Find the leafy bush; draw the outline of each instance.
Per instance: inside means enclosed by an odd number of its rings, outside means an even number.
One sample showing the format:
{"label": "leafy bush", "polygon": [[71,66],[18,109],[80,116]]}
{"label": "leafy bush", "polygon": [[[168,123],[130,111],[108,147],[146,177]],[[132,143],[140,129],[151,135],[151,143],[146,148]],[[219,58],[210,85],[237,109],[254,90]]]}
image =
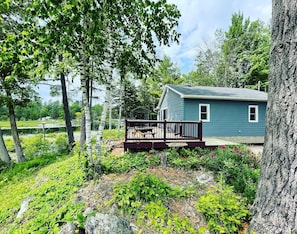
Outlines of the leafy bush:
{"label": "leafy bush", "polygon": [[38,157],[44,153],[46,153],[48,152],[50,148],[50,144],[49,140],[45,139],[44,139],[42,134],[39,134],[28,137],[21,137],[21,139],[23,143],[22,145],[24,150],[24,153],[27,159],[31,159],[37,157]]}
{"label": "leafy bush", "polygon": [[102,157],[101,160],[101,165],[103,173],[121,173],[130,171],[132,169],[136,169],[141,171],[145,169],[149,166],[159,165],[160,163],[160,157],[152,154],[148,156],[146,152],[139,152],[135,153],[131,152],[127,152],[122,156],[117,156],[107,155]]}
{"label": "leafy bush", "polygon": [[203,157],[203,166],[207,169],[213,171],[215,175],[219,176],[223,176],[224,181],[229,185],[233,186],[235,192],[240,193],[247,198],[247,202],[250,204],[252,203],[255,197],[257,186],[260,170],[260,164],[258,160],[254,157],[243,147],[232,147],[225,147],[223,146],[212,152],[210,154]]}
{"label": "leafy bush", "polygon": [[247,218],[250,214],[249,210],[245,206],[245,202],[237,195],[233,192],[232,187],[225,184],[221,181],[217,186],[213,186],[207,191],[205,195],[201,196],[196,204],[198,211],[202,212],[206,219],[208,223],[208,229],[215,233],[239,233],[239,231],[242,227],[241,222]]}
{"label": "leafy bush", "polygon": [[178,188],[172,188],[166,183],[161,180],[157,177],[150,174],[141,173],[136,176],[128,183],[120,183],[115,185],[113,190],[114,194],[113,198],[116,203],[122,211],[129,213],[133,213],[141,206],[142,202],[148,203],[149,202],[158,200],[161,201],[174,197],[185,196],[186,194]]}
{"label": "leafy bush", "polygon": [[68,138],[66,133],[62,133],[64,134],[58,134],[56,135],[54,143],[54,147],[55,147],[57,152],[66,153],[68,152],[69,147],[68,142]]}
{"label": "leafy bush", "polygon": [[124,131],[123,129],[117,130],[119,129],[114,129],[110,130],[104,130],[103,133],[103,139],[106,140],[116,140],[123,139],[124,137]]}
{"label": "leafy bush", "polygon": [[168,208],[164,206],[164,204],[159,200],[155,202],[152,201],[145,205],[143,209],[137,214],[137,222],[139,226],[146,227],[148,228],[152,227],[159,233],[197,233],[193,226],[190,222],[188,218],[180,218],[178,214],[174,213],[171,214]]}
{"label": "leafy bush", "polygon": [[173,148],[168,151],[169,152],[168,161],[169,165],[173,166],[174,167],[190,169],[197,169],[201,168],[202,164],[203,156],[209,151],[199,148],[193,149],[181,148],[180,150],[176,149]]}

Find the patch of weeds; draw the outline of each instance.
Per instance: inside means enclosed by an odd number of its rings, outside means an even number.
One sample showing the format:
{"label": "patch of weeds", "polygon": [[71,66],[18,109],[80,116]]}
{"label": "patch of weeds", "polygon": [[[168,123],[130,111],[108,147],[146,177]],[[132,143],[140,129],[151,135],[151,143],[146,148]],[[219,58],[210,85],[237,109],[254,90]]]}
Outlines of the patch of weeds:
{"label": "patch of weeds", "polygon": [[251,205],[255,197],[257,186],[260,170],[260,164],[258,160],[252,155],[250,155],[246,148],[242,146],[241,147],[235,146],[227,147],[223,146],[203,157],[203,166],[207,169],[212,171],[217,177],[222,176],[225,182],[233,187],[235,192],[242,194],[246,198],[248,203]]}
{"label": "patch of weeds", "polygon": [[123,129],[117,130],[119,129],[113,129],[111,130],[104,130],[103,133],[103,139],[106,140],[118,140],[123,139],[125,135],[124,136],[124,131]]}
{"label": "patch of weeds", "polygon": [[[29,176],[22,173],[17,173],[13,182],[7,182],[0,190],[0,194],[2,201],[0,204],[1,213],[0,214],[0,233],[57,233],[59,228],[64,222],[71,221],[82,227],[84,222],[83,211],[84,204],[73,202],[76,191],[84,184],[83,175],[83,171],[76,156],[74,156],[39,169],[39,171]],[[31,197],[29,204],[28,209],[20,218],[16,219],[15,216],[20,207],[21,201],[26,197]]]}
{"label": "patch of weeds", "polygon": [[232,187],[228,186],[221,180],[217,186],[213,186],[208,189],[205,195],[200,196],[196,204],[198,211],[203,213],[208,223],[208,228],[211,232],[218,233],[238,233],[242,227],[242,221],[246,220],[250,214],[249,210],[245,206],[245,201],[239,196],[234,193]]}
{"label": "patch of weeds", "polygon": [[46,153],[48,154],[43,154],[41,157],[35,158],[31,160],[14,164],[13,163],[8,165],[8,166],[2,168],[0,172],[0,188],[4,186],[9,182],[18,181],[16,180],[21,180],[27,176],[31,176],[32,175],[42,168],[52,163],[57,161],[57,158],[61,160],[66,157],[66,155],[62,155],[58,153]]}
{"label": "patch of weeds", "polygon": [[110,173],[124,173],[134,169],[141,171],[144,171],[147,167],[157,165],[160,163],[160,158],[157,156],[152,154],[148,156],[147,152],[139,152],[135,153],[131,152],[127,152],[122,156],[118,156],[106,155],[101,158],[101,165],[103,173],[107,174]]}
{"label": "patch of weeds", "polygon": [[203,164],[202,159],[203,161],[203,155],[207,154],[208,151],[200,148],[192,149],[183,148],[179,149],[174,149],[174,148],[167,151],[169,152],[168,161],[169,165],[175,167],[179,168],[192,169],[200,169]]}
{"label": "patch of weeds", "polygon": [[171,213],[169,209],[162,203],[159,199],[158,201],[152,201],[145,205],[141,211],[137,213],[136,217],[138,225],[149,229],[152,228],[159,233],[197,233],[197,232],[191,223],[188,218],[183,218],[179,217],[179,215],[175,213]]}
{"label": "patch of weeds", "polygon": [[141,207],[143,203],[148,203],[152,201],[164,201],[170,199],[174,197],[178,197],[187,196],[188,193],[191,193],[191,191],[183,191],[177,187],[173,188],[169,185],[161,180],[157,177],[153,175],[144,173],[139,173],[129,182],[116,184],[113,189],[114,194],[113,198],[115,202],[118,206],[124,213],[133,214]]}

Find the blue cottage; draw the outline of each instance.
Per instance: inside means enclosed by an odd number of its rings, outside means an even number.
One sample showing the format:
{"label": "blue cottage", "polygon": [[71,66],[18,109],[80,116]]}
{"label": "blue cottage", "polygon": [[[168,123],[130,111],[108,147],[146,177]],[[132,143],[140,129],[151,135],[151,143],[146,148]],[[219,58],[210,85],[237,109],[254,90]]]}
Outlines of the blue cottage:
{"label": "blue cottage", "polygon": [[166,85],[160,99],[157,107],[159,120],[173,120],[196,121],[203,121],[203,136],[264,136],[265,130],[265,118],[267,99],[267,93],[259,91],[243,88],[212,87],[200,86]]}

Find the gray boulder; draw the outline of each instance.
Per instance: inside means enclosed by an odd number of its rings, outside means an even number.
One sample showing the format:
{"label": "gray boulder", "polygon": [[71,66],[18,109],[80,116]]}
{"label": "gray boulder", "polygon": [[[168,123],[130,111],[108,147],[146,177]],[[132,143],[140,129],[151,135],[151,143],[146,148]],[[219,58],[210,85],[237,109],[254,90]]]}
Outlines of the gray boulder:
{"label": "gray boulder", "polygon": [[113,215],[112,215],[97,213],[95,216],[87,218],[85,225],[85,233],[88,234],[94,234],[98,233],[103,234],[116,234],[114,233],[121,234],[133,234],[132,228],[131,228],[129,223],[125,220]]}
{"label": "gray boulder", "polygon": [[76,227],[73,223],[67,222],[69,223],[64,224],[59,231],[59,234],[75,234],[76,232]]}

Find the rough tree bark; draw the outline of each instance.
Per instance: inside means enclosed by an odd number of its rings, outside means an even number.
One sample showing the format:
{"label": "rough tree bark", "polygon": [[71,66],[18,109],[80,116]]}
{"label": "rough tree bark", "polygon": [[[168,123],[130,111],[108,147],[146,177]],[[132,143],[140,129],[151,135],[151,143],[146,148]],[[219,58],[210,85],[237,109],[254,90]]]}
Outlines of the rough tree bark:
{"label": "rough tree bark", "polygon": [[3,162],[8,163],[12,160],[11,159],[8,153],[3,137],[2,132],[0,127],[0,160]]}
{"label": "rough tree bark", "polygon": [[256,197],[253,206],[253,217],[249,229],[249,233],[297,233],[297,131],[297,42],[296,38],[297,32],[297,1],[293,0],[273,0],[272,29],[272,33],[270,53],[270,66],[269,89],[267,108],[265,144],[262,159],[262,167]]}
{"label": "rough tree bark", "polygon": [[8,104],[9,116],[10,120],[11,132],[13,139],[15,147],[16,156],[16,160],[17,162],[21,162],[26,161],[25,157],[23,153],[17,127],[15,116],[14,107],[12,103],[10,103]]}
{"label": "rough tree bark", "polygon": [[[71,151],[75,145],[74,133],[73,132],[72,126],[70,113],[69,109],[67,93],[66,86],[65,74],[62,72],[60,75],[61,86],[62,90],[62,96],[63,106],[65,118],[66,129],[68,137],[69,149]],[[59,60],[62,61],[62,56],[61,57],[60,55]]]}

